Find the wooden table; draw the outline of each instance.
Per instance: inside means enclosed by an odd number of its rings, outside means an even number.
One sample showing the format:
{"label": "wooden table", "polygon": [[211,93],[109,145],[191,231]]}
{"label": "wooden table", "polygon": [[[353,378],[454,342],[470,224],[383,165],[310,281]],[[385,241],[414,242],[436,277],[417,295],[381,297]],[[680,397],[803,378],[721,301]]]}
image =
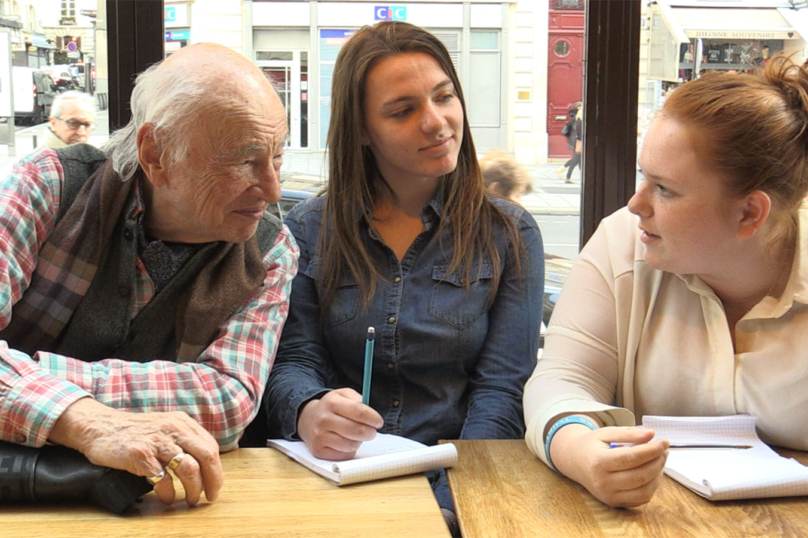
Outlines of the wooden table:
{"label": "wooden table", "polygon": [[[578,537],[595,538],[674,537],[678,538],[725,537],[808,537],[808,498],[791,498],[713,502],[706,500],[666,476],[649,505],[634,509],[612,509],[599,502],[582,487],[570,480],[560,477],[529,452],[524,440],[498,440],[494,441],[451,441],[458,447],[458,464],[446,472],[464,538]],[[796,458],[803,463],[808,463],[808,454],[792,451],[780,451],[784,455]]]}
{"label": "wooden table", "polygon": [[222,456],[225,475],[224,487],[214,503],[201,502],[199,506],[190,509],[179,499],[171,506],[164,506],[152,492],[119,517],[92,507],[75,505],[63,506],[49,504],[0,506],[0,537],[76,537],[87,538],[116,537],[243,537],[250,536],[291,538],[342,537],[449,538],[449,533],[427,480],[422,474],[349,486],[337,487],[276,451],[268,448],[239,449]]}

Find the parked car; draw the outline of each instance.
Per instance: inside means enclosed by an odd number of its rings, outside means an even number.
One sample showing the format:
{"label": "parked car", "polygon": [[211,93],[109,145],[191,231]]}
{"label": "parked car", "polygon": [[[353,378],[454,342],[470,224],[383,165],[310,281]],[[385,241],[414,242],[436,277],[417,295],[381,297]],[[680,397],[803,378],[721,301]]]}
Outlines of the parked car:
{"label": "parked car", "polygon": [[[540,346],[543,347],[544,339],[544,332],[563,286],[573,264],[572,260],[551,254],[545,253],[544,257],[545,269],[545,286],[544,290],[542,324],[540,334]],[[297,203],[314,195],[315,191],[299,189],[284,188],[282,184],[281,194],[281,200],[274,206],[269,211],[282,219]]]}
{"label": "parked car", "polygon": [[51,105],[58,92],[50,76],[44,71],[36,68],[21,66],[12,66],[12,73],[13,97],[15,119],[19,121],[29,121],[34,124],[43,123],[50,114]]}

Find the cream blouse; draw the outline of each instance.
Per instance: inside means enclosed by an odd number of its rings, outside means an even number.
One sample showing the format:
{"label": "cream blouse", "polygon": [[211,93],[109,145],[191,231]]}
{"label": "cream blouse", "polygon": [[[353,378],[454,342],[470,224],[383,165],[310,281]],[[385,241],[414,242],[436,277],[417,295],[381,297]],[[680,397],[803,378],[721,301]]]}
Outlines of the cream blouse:
{"label": "cream blouse", "polygon": [[[808,451],[808,246],[803,238],[808,237],[808,205],[800,208],[798,246],[787,286],[779,300],[767,296],[737,323],[735,351],[722,304],[713,291],[696,276],[679,275],[652,269],[644,262],[637,217],[624,208],[604,220],[580,255],[565,284],[547,330],[546,346],[524,391],[526,441],[532,452],[546,462],[543,434],[558,415],[571,412],[596,414],[607,425],[630,426],[646,415],[714,416],[747,413],[758,417],[758,432],[765,443]],[[743,260],[738,260],[738,271],[743,271]]]}

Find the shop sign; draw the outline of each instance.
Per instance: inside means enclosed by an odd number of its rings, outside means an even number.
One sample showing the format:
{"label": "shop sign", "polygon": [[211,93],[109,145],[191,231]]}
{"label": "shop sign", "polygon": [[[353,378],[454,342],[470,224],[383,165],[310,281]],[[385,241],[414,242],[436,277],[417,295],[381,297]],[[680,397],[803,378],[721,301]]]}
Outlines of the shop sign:
{"label": "shop sign", "polygon": [[186,40],[190,39],[190,31],[186,30],[187,31],[165,31],[165,41],[179,41]]}
{"label": "shop sign", "polygon": [[376,20],[407,21],[407,10],[406,6],[374,6],[374,16]]}
{"label": "shop sign", "polygon": [[353,30],[326,30],[324,29],[320,31],[320,36],[326,46],[340,47],[356,32]]}
{"label": "shop sign", "polygon": [[754,39],[758,40],[787,39],[794,39],[799,37],[794,31],[766,31],[744,30],[685,30],[687,36],[693,38],[726,39]]}
{"label": "shop sign", "polygon": [[30,41],[35,47],[42,48],[52,48],[51,44],[47,40],[46,36],[44,34],[34,33],[30,37]]}
{"label": "shop sign", "polygon": [[184,4],[169,5],[164,7],[164,23],[166,27],[188,27],[188,4]]}

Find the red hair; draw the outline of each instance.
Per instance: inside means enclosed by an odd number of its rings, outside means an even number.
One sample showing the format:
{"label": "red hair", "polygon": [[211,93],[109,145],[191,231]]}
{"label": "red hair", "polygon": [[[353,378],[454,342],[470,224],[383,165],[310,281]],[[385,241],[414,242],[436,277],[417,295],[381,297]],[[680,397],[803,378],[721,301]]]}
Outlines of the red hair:
{"label": "red hair", "polygon": [[808,68],[804,65],[798,65],[786,56],[774,56],[763,69],[751,74],[709,73],[676,89],[667,99],[662,110],[662,115],[680,122],[690,130],[694,137],[694,146],[703,162],[726,178],[728,188],[740,197],[757,190],[765,192],[772,199],[774,217],[786,222],[791,231],[795,231],[797,210],[808,192]]}

